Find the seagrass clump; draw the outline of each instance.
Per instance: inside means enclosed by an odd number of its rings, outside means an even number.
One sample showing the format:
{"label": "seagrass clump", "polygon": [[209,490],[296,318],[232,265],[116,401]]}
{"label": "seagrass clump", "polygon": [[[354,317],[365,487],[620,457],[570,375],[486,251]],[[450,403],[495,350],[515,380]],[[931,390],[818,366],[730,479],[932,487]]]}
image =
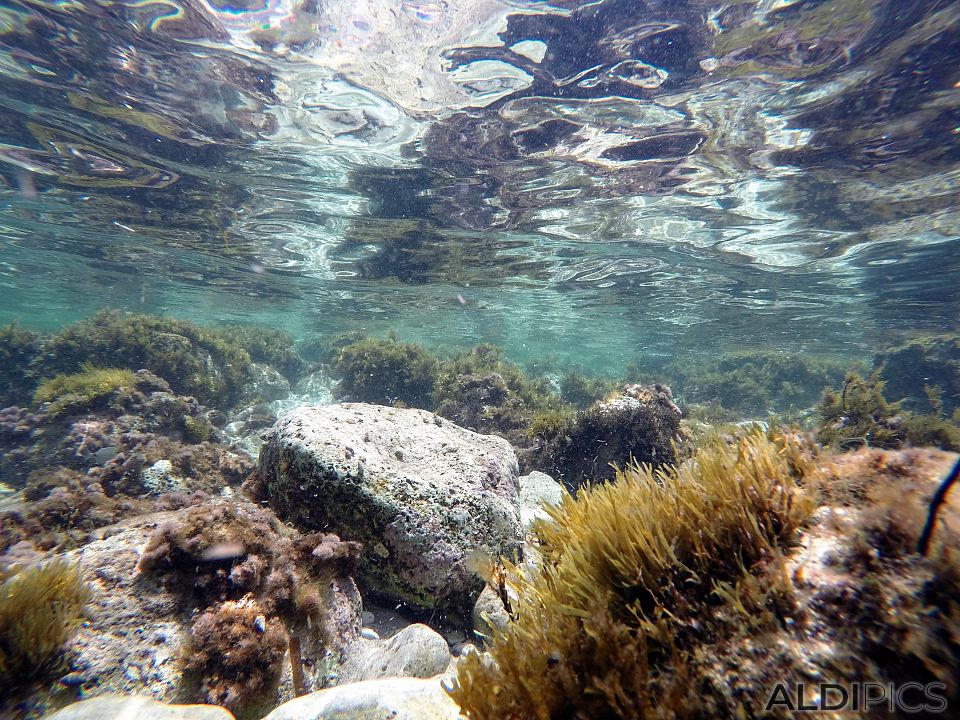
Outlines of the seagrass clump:
{"label": "seagrass clump", "polygon": [[470,719],[717,717],[736,711],[697,687],[697,647],[766,623],[775,623],[790,607],[790,585],[784,577],[782,550],[792,544],[815,507],[815,490],[807,480],[812,470],[812,450],[797,436],[764,436],[758,432],[728,445],[717,442],[680,466],[653,471],[643,466],[620,471],[613,482],[583,488],[576,497],[568,496],[533,528],[543,560],[536,567],[505,564],[511,621],[490,638],[488,655],[473,654],[461,661],[458,677],[450,692]]}
{"label": "seagrass clump", "polygon": [[0,688],[14,688],[23,683],[40,677],[55,667],[60,658],[63,647],[82,618],[91,594],[89,587],[82,579],[78,566],[61,558],[28,567],[5,579],[0,586]]}

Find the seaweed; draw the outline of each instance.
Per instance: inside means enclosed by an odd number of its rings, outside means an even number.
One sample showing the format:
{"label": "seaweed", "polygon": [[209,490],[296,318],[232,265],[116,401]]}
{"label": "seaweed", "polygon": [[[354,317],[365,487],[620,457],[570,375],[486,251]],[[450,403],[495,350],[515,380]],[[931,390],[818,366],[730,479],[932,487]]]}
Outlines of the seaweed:
{"label": "seaweed", "polygon": [[433,396],[433,411],[459,425],[486,434],[498,434],[519,448],[528,442],[528,430],[536,415],[553,412],[572,412],[572,408],[562,400],[546,378],[529,378],[518,365],[503,358],[502,349],[489,344],[481,344],[442,362]]}
{"label": "seaweed", "polygon": [[584,409],[613,391],[617,390],[620,384],[615,380],[608,378],[589,377],[576,371],[570,371],[562,376],[560,382],[560,395],[563,400],[579,409]]}
{"label": "seaweed", "polygon": [[821,418],[817,438],[824,444],[843,449],[865,446],[884,448],[900,448],[908,445],[919,446],[933,446],[951,450],[960,450],[960,428],[945,419],[932,415],[918,415],[902,409],[899,403],[890,403],[885,396],[885,384],[877,370],[865,378],[856,373],[849,373],[840,389],[826,389],[816,410]]}
{"label": "seaweed", "polygon": [[0,588],[0,689],[8,690],[30,680],[36,680],[53,671],[59,663],[63,647],[81,620],[91,596],[90,588],[83,582],[78,566],[58,557],[45,563],[29,566],[4,579]]}
{"label": "seaweed", "polygon": [[91,407],[95,402],[104,398],[123,388],[132,389],[136,386],[137,378],[133,370],[113,368],[99,368],[85,363],[81,372],[67,375],[62,374],[43,380],[34,392],[34,402],[38,404],[46,403],[45,411],[52,418],[68,413],[81,412]]}
{"label": "seaweed", "polygon": [[231,340],[216,330],[205,328],[183,320],[104,310],[87,319],[66,327],[43,342],[43,352],[34,365],[36,372],[47,374],[52,372],[75,373],[86,363],[99,366],[114,364],[136,369],[145,368],[167,381],[177,394],[196,396],[202,403],[218,406],[230,406],[242,397],[251,361],[250,353],[237,341],[237,335]]}
{"label": "seaweed", "polygon": [[617,474],[615,481],[581,489],[577,497],[567,496],[533,528],[544,561],[537,568],[518,567],[504,561],[513,617],[502,630],[493,629],[488,656],[469,654],[459,663],[457,678],[449,691],[468,718],[617,718],[733,715],[735,708],[720,706],[698,686],[696,648],[711,638],[740,630],[745,624],[774,623],[791,598],[782,568],[782,551],[794,543],[815,506],[815,491],[804,484],[812,468],[812,450],[793,436],[768,437],[755,433],[730,446],[719,443],[698,453],[691,462],[654,472],[647,466],[634,466]]}
{"label": "seaweed", "polygon": [[[960,334],[944,334],[919,337],[882,348],[874,357],[874,367],[886,383],[887,392],[893,397],[898,399],[903,407],[911,411],[936,415],[944,414],[949,415],[960,407]],[[939,392],[932,397],[926,390],[927,386],[939,388]]]}
{"label": "seaweed", "polygon": [[366,337],[341,346],[333,361],[333,368],[341,377],[339,389],[341,394],[353,400],[388,405],[401,404],[407,406],[427,409],[431,408],[431,396],[437,379],[438,361],[419,345],[399,341],[394,337],[385,340],[371,337]]}
{"label": "seaweed", "polygon": [[23,329],[14,322],[0,327],[0,405],[5,406],[23,402],[35,384],[30,372],[30,365],[40,350],[39,334]]}
{"label": "seaweed", "polygon": [[[668,384],[688,403],[717,403],[726,409],[745,415],[764,416],[771,413],[786,413],[813,406],[817,401],[823,389],[839,382],[847,365],[831,359],[799,354],[762,350],[747,350],[725,353],[717,357],[701,357],[669,362],[654,373],[659,380]],[[634,380],[651,375],[633,366],[627,375]]]}
{"label": "seaweed", "polygon": [[201,689],[206,702],[223,706],[231,710],[243,708],[265,698],[267,694],[278,682],[288,644],[288,636],[283,624],[278,618],[268,616],[251,594],[237,601],[225,601],[203,611],[194,620],[188,641],[183,653],[185,670],[198,676],[202,682]]}
{"label": "seaweed", "polygon": [[304,361],[294,348],[293,338],[287,333],[278,329],[251,325],[229,325],[216,329],[217,334],[227,342],[246,350],[253,362],[268,364],[284,375],[292,383],[297,381],[304,369]]}
{"label": "seaweed", "polygon": [[[335,649],[340,640],[335,620],[328,611],[330,600],[336,596],[337,579],[353,575],[360,555],[360,544],[341,541],[337,535],[319,533],[303,535],[281,523],[272,512],[245,502],[211,503],[185,510],[174,519],[160,525],[151,533],[138,564],[138,571],[160,576],[168,586],[179,590],[190,605],[203,609],[194,621],[190,642],[184,650],[185,669],[200,679],[202,695],[207,700],[247,714],[256,713],[258,700],[263,699],[275,682],[289,641],[292,653],[300,632],[311,635],[319,645]],[[291,653],[291,662],[296,670],[298,657]]]}
{"label": "seaweed", "polygon": [[546,472],[572,488],[587,480],[599,481],[614,478],[614,465],[624,466],[633,461],[647,463],[657,466],[674,463],[677,459],[676,445],[681,439],[681,412],[673,402],[670,388],[660,384],[645,387],[639,385],[629,386],[571,417],[562,413],[539,415],[537,419],[537,443],[531,452],[519,453],[524,465]]}

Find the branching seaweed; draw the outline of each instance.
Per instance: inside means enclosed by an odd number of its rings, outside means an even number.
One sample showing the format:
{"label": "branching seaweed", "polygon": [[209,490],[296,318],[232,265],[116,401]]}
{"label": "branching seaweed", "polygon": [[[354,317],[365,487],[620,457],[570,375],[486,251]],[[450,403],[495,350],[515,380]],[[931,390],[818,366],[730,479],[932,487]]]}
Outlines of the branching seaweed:
{"label": "branching seaweed", "polygon": [[83,581],[78,567],[63,559],[58,559],[29,567],[5,579],[0,587],[0,689],[11,688],[26,681],[40,677],[54,667],[60,658],[61,649],[81,620],[86,605],[90,598],[90,589]]}
{"label": "branching seaweed", "polygon": [[502,630],[495,630],[488,656],[470,655],[461,662],[457,681],[449,691],[469,718],[637,718],[662,716],[707,716],[720,711],[699,695],[690,678],[696,670],[692,650],[699,634],[719,631],[710,623],[716,603],[734,597],[742,608],[732,607],[743,623],[759,614],[756,604],[779,603],[785,588],[779,551],[793,542],[815,506],[815,491],[803,482],[812,468],[812,451],[795,437],[752,434],[730,446],[718,444],[698,452],[691,462],[653,472],[645,466],[620,472],[614,482],[585,488],[549,511],[550,519],[534,524],[544,562],[536,572],[506,564],[515,596],[512,621]]}

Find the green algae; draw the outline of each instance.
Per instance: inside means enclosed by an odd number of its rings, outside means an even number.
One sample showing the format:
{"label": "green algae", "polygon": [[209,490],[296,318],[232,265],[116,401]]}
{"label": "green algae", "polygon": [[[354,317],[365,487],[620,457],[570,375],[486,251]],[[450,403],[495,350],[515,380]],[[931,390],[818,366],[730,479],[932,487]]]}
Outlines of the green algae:
{"label": "green algae", "polygon": [[30,680],[37,679],[52,671],[60,660],[63,647],[81,621],[87,604],[91,596],[91,590],[83,581],[78,566],[60,558],[40,564],[30,566],[4,579],[0,587],[0,689],[10,689]]}
{"label": "green algae", "polygon": [[85,364],[81,372],[70,374],[60,374],[42,381],[34,392],[34,402],[38,404],[46,404],[46,412],[54,417],[70,412],[79,412],[89,408],[93,404],[122,388],[132,389],[136,383],[136,375],[132,370],[113,368],[100,368]]}

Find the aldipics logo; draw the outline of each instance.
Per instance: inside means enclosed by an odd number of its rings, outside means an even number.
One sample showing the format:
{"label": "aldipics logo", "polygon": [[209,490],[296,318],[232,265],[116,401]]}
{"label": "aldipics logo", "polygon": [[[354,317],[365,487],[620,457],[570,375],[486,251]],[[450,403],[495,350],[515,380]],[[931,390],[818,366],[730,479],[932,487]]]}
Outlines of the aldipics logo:
{"label": "aldipics logo", "polygon": [[924,684],[918,682],[894,683],[861,682],[847,683],[802,683],[777,683],[768,697],[764,710],[768,712],[776,708],[781,708],[792,712],[861,711],[885,708],[892,713],[900,712],[909,714],[922,713],[936,714],[945,712],[948,706],[944,683],[937,682]]}

